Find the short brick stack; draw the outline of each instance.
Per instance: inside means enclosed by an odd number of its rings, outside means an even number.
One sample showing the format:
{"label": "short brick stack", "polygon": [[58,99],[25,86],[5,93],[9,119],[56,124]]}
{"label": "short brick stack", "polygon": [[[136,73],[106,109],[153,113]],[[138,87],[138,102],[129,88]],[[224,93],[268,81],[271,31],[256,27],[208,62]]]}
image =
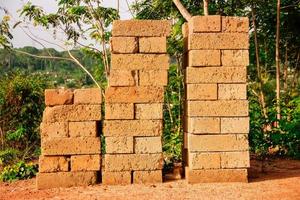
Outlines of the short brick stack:
{"label": "short brick stack", "polygon": [[249,130],[248,103],[246,93],[247,67],[249,63],[248,52],[249,44],[248,31],[249,23],[247,18],[211,16],[195,16],[189,23],[184,26],[183,32],[185,39],[186,64],[185,75],[186,100],[185,105],[185,127],[184,150],[185,154],[186,176],[189,183],[210,182],[247,182],[247,169],[249,166],[249,155],[248,134]]}
{"label": "short brick stack", "polygon": [[99,135],[99,126],[101,118],[101,91],[98,89],[79,89],[74,91],[70,90],[51,90],[45,90],[45,102],[47,107],[44,112],[43,119],[41,126],[41,142],[42,154],[39,160],[39,172],[37,178],[37,185],[38,189],[42,189],[60,187],[83,186],[94,184],[100,181],[101,159],[101,145]]}
{"label": "short brick stack", "polygon": [[113,25],[111,45],[112,54],[111,71],[108,88],[105,95],[105,112],[104,133],[106,144],[106,152],[104,164],[104,170],[102,178],[103,184],[111,185],[116,184],[149,183],[162,182],[162,169],[163,165],[162,146],[163,116],[164,86],[167,86],[168,78],[169,58],[166,52],[166,38],[170,32],[171,26],[168,21],[150,20],[130,20],[126,21],[115,21]]}

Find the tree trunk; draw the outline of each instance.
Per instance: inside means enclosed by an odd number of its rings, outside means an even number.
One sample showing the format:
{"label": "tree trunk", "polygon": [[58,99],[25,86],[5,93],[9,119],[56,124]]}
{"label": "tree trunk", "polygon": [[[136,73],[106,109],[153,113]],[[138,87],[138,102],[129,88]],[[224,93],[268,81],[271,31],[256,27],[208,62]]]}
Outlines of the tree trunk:
{"label": "tree trunk", "polygon": [[[281,119],[280,96],[280,55],[279,51],[280,35],[280,0],[277,0],[277,16],[276,33],[276,103],[277,119],[278,121]],[[277,128],[279,125],[277,121],[276,126]]]}
{"label": "tree trunk", "polygon": [[208,8],[209,0],[203,0],[204,9],[203,7],[204,11],[204,15],[206,16],[209,15]]}
{"label": "tree trunk", "polygon": [[176,6],[179,11],[182,15],[187,21],[191,21],[189,20],[193,17],[191,15],[182,4],[180,1],[181,0],[173,0],[173,2]]}
{"label": "tree trunk", "polygon": [[265,102],[265,97],[263,91],[263,84],[261,75],[261,71],[259,55],[259,48],[257,35],[256,18],[255,7],[254,9],[252,5],[252,20],[254,31],[254,36],[255,48],[256,62],[257,74],[259,86],[259,96],[262,109],[264,117],[267,119],[268,117]]}
{"label": "tree trunk", "polygon": [[284,92],[287,92],[288,86],[288,45],[287,47],[288,43],[286,42],[285,58],[284,67]]}

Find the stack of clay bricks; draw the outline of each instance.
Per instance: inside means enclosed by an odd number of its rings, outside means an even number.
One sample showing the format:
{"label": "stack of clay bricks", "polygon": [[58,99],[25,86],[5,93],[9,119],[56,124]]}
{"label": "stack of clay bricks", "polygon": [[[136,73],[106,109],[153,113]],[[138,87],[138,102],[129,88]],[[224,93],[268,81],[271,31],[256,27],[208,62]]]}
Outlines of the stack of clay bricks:
{"label": "stack of clay bricks", "polygon": [[37,176],[37,185],[38,189],[42,189],[59,187],[86,186],[100,181],[101,159],[101,145],[99,135],[100,133],[99,128],[101,117],[101,103],[102,101],[100,89],[79,89],[74,91],[62,89],[57,90],[51,89],[45,91],[45,100],[46,108],[43,115],[43,120],[41,126],[41,155],[39,161],[39,172]]}
{"label": "stack of clay bricks", "polygon": [[124,21],[115,21],[113,24],[111,44],[112,57],[111,58],[111,69],[108,87],[105,94],[105,119],[103,132],[105,137],[106,147],[106,152],[104,162],[104,170],[102,176],[102,182],[109,185],[118,184],[145,183],[153,183],[162,182],[163,157],[162,151],[163,112],[164,92],[164,88],[167,84],[168,78],[169,58],[166,52],[166,38],[170,33],[171,25],[169,21],[153,20],[126,20]]}
{"label": "stack of clay bricks", "polygon": [[210,182],[247,182],[247,169],[249,166],[249,155],[248,134],[249,130],[248,103],[246,94],[247,66],[249,63],[248,52],[249,44],[248,31],[249,23],[247,18],[233,17],[209,16],[195,16],[189,23],[184,26],[183,31],[185,43],[185,87],[186,93],[185,110],[184,145],[186,172],[186,177],[189,183]]}

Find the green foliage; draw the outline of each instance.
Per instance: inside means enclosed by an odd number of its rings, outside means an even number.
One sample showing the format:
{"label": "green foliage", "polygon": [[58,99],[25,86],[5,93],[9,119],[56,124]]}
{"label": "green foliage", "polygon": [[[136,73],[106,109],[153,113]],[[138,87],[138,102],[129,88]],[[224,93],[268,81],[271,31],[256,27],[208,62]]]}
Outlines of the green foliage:
{"label": "green foliage", "polygon": [[28,164],[22,161],[19,162],[13,165],[5,167],[1,173],[0,174],[0,180],[3,181],[8,181],[19,180],[28,179],[34,177],[38,171],[38,166],[35,164],[30,163]]}
{"label": "green foliage", "polygon": [[4,166],[10,164],[16,160],[17,160],[18,156],[21,153],[17,150],[12,148],[8,148],[4,150],[1,150],[0,153],[0,166]]}

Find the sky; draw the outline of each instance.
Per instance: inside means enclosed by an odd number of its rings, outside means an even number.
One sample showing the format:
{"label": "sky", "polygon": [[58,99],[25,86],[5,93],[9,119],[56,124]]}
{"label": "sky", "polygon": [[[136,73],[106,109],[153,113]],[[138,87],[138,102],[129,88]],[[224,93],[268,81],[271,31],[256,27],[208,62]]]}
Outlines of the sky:
{"label": "sky", "polygon": [[[24,30],[28,32],[28,28],[33,34],[50,42],[48,43],[44,42],[43,43],[46,47],[60,49],[60,48],[55,45],[51,44],[50,43],[54,43],[58,44],[63,42],[64,38],[64,34],[59,32],[58,33],[55,40],[53,36],[52,31],[47,31],[40,27],[35,27],[31,24],[24,24],[25,28],[21,29],[22,28],[18,27],[12,30],[12,32],[14,39],[12,40],[13,46],[17,48],[27,46],[33,46],[37,48],[44,48],[39,43],[33,40],[24,33]],[[18,10],[25,4],[29,1],[29,0],[0,0],[0,7],[7,9],[10,14],[13,18],[12,21],[12,25],[17,22],[21,20]],[[43,8],[47,12],[55,12],[57,8],[57,1],[53,0],[30,0],[34,5],[37,5]],[[128,19],[132,18],[125,0],[120,0],[120,11],[121,19]],[[103,6],[117,8],[117,0],[103,0]],[[0,19],[1,21],[5,13],[1,8],[0,15]],[[134,0],[128,0],[130,5]],[[92,41],[85,41],[86,45]]]}

